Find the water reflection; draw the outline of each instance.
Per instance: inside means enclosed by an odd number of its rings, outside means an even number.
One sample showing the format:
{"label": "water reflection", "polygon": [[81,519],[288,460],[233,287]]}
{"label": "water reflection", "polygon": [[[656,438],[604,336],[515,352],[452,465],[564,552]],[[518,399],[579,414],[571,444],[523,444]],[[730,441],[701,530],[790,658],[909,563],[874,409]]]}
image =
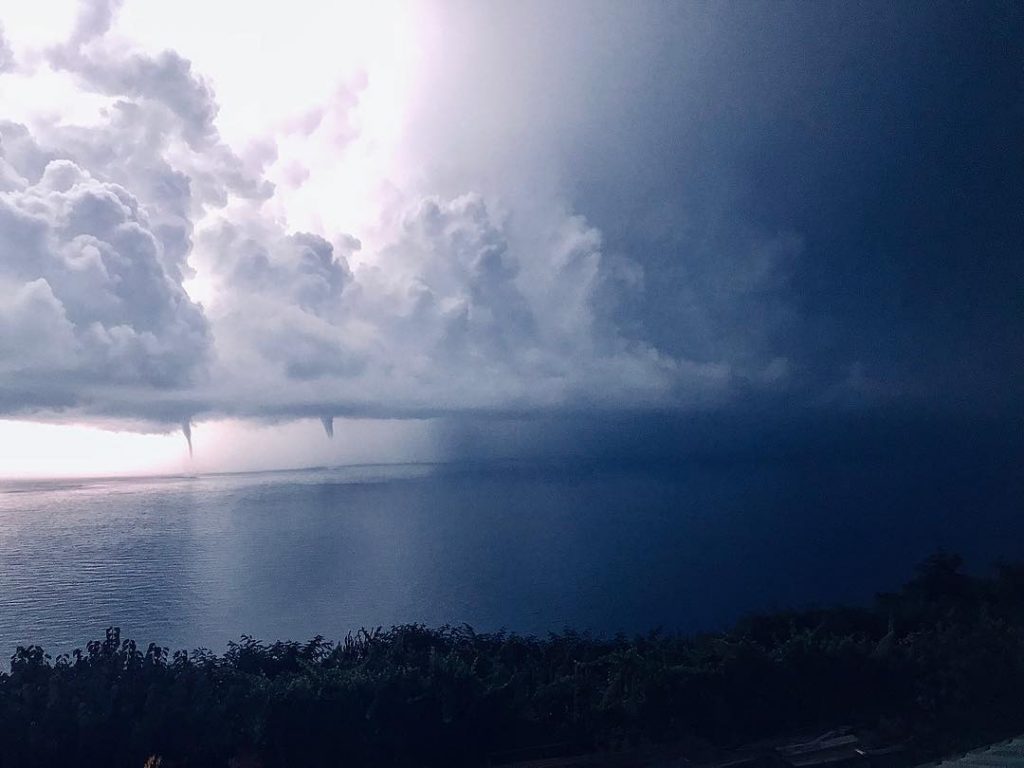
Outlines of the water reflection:
{"label": "water reflection", "polygon": [[272,638],[339,637],[358,627],[416,621],[431,624],[468,622],[481,629],[505,628],[540,633],[569,626],[605,633],[658,627],[711,628],[750,610],[844,599],[862,599],[901,580],[916,560],[941,545],[981,562],[1022,555],[1014,500],[1021,498],[1020,477],[1013,466],[892,466],[886,463],[791,463],[673,465],[641,469],[601,466],[393,466],[173,479],[7,484],[0,493],[0,645],[6,655],[16,643],[41,642],[54,651],[66,651],[117,623],[128,636],[178,647],[203,645],[219,650],[243,633]]}

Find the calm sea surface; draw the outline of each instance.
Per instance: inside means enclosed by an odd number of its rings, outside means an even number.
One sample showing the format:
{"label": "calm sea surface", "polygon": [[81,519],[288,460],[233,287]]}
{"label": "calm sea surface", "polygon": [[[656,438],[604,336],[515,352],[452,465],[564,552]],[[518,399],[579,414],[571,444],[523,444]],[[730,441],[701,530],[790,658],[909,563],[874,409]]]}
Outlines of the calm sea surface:
{"label": "calm sea surface", "polygon": [[115,625],[140,642],[219,650],[244,633],[267,639],[339,638],[358,627],[410,622],[470,624],[483,631],[504,628],[536,634],[568,627],[601,632],[716,628],[751,610],[870,598],[875,591],[897,586],[917,560],[939,546],[961,552],[980,567],[997,558],[1023,557],[1019,466],[894,467],[886,463],[737,463],[629,468],[589,465],[380,466],[202,477],[64,482],[11,482],[0,485],[0,653],[9,654],[17,644],[37,643],[54,652],[67,652]]}

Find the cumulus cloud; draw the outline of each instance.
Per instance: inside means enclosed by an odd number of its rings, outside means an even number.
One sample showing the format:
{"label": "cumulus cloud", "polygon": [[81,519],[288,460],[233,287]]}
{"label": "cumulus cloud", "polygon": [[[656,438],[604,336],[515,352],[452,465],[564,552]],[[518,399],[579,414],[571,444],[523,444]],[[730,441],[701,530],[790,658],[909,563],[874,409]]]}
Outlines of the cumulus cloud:
{"label": "cumulus cloud", "polygon": [[0,289],[4,292],[0,363],[5,388],[19,394],[6,407],[18,411],[48,406],[54,403],[94,407],[101,411],[117,408],[116,399],[127,390],[130,400],[142,399],[140,416],[147,416],[144,393],[180,388],[193,382],[208,351],[209,326],[198,308],[160,262],[163,245],[136,198],[121,185],[98,180],[68,159],[51,160],[36,181],[0,194]]}
{"label": "cumulus cloud", "polygon": [[288,234],[258,216],[218,221],[199,233],[196,251],[207,255],[218,287],[208,313],[215,331],[219,363],[217,378],[234,397],[219,407],[250,412],[418,414],[469,410],[498,411],[573,406],[648,404],[671,401],[681,367],[641,341],[621,337],[602,318],[609,308],[598,303],[599,293],[620,276],[604,262],[599,234],[579,217],[566,217],[554,231],[524,236],[494,214],[479,195],[469,194],[454,199],[420,198],[397,211],[389,227],[393,238],[353,270],[349,262],[362,245],[349,235],[332,243],[310,234]]}
{"label": "cumulus cloud", "polygon": [[[623,306],[644,301],[645,269],[629,254],[610,251],[602,232],[549,187],[540,186],[535,200],[525,201],[521,189],[503,196],[488,182],[477,191],[463,178],[452,190],[452,176],[393,190],[381,204],[370,247],[351,234],[294,232],[281,217],[263,171],[278,158],[272,143],[239,155],[219,136],[214,91],[187,59],[172,51],[142,54],[109,34],[118,2],[87,4],[69,40],[48,53],[49,66],[109,101],[91,125],[0,123],[0,414],[61,411],[188,426],[193,418],[226,415],[262,418],[320,417],[330,435],[333,415],[413,416],[446,413],[684,407],[722,402],[744,381],[753,386],[781,387],[790,373],[786,359],[765,349],[733,360],[727,353],[690,358],[661,351],[636,323],[623,323]],[[733,280],[710,284],[711,302],[764,292],[777,274],[776,265],[799,245],[785,238],[746,255],[753,265]],[[313,108],[297,123],[299,135],[318,131],[325,113]],[[193,301],[185,287],[191,278],[206,284],[208,299]],[[310,172],[284,163],[285,177],[300,186]],[[715,319],[699,297],[690,297],[694,318]]]}

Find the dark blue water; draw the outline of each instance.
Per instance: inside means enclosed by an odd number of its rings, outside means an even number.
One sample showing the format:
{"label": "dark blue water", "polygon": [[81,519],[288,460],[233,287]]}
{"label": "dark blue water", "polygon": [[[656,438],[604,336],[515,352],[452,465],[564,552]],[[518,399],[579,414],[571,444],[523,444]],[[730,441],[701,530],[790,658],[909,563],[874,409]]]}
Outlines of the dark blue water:
{"label": "dark blue water", "polygon": [[243,633],[267,639],[306,639],[318,633],[335,639],[356,628],[407,622],[468,623],[481,630],[505,628],[534,634],[569,627],[603,633],[669,628],[692,630],[718,627],[750,611],[869,598],[876,591],[898,586],[919,559],[940,547],[960,552],[979,568],[996,559],[1024,557],[1020,501],[1024,494],[1017,460],[956,463],[804,460],[768,462],[711,462],[633,467],[587,464],[371,467],[193,478],[9,484],[0,487],[0,648],[5,656],[17,643],[39,643],[56,652],[80,646],[114,623],[139,642],[220,650]]}

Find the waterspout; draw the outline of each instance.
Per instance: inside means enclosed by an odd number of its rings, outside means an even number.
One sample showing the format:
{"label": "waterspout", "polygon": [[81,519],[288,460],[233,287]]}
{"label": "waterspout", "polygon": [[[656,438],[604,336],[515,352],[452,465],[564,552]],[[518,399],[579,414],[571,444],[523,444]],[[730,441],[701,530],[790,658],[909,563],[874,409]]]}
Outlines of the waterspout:
{"label": "waterspout", "polygon": [[182,432],[186,440],[190,457],[191,459],[193,456],[192,432],[191,423],[190,418],[186,418],[182,423]]}

